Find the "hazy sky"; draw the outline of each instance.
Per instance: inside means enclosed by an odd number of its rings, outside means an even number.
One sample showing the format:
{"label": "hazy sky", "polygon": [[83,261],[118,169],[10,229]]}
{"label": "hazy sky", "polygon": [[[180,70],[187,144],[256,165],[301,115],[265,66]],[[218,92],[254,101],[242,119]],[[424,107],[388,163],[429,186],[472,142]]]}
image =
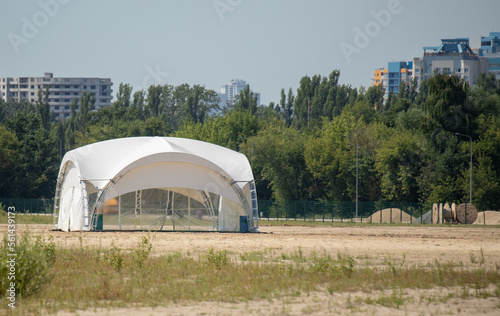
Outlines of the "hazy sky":
{"label": "hazy sky", "polygon": [[149,1],[99,0],[42,0],[38,1],[3,1],[0,13],[0,77],[43,76],[43,72],[53,72],[56,77],[110,77],[114,83],[113,90],[117,91],[120,82],[128,83],[138,89],[153,84],[202,84],[217,91],[232,78],[246,79],[253,91],[260,92],[262,103],[278,102],[281,88],[292,87],[295,91],[302,76],[318,74],[326,76],[335,68],[341,71],[340,81],[355,87],[370,85],[374,69],[385,66],[389,60],[409,60],[422,54],[422,47],[439,45],[441,38],[473,37],[500,30],[500,0],[471,1],[467,0],[330,0],[153,0]]}

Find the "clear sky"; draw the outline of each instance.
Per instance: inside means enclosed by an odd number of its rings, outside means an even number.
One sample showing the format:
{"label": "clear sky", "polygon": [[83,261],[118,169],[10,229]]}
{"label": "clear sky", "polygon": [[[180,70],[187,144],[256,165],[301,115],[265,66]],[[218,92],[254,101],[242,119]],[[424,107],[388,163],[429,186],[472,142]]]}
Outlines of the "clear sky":
{"label": "clear sky", "polygon": [[281,88],[292,87],[295,91],[302,76],[318,74],[326,76],[335,68],[341,71],[340,82],[357,87],[370,85],[374,69],[387,66],[387,62],[395,60],[409,60],[421,55],[423,46],[438,46],[441,38],[486,36],[490,31],[500,31],[500,0],[494,0],[279,0],[149,0],[144,1],[114,0],[42,0],[38,1],[3,1],[0,13],[0,77],[43,76],[43,72],[52,72],[57,77],[110,77],[114,83],[113,90],[117,91],[120,82],[128,83],[137,88],[146,88],[151,84],[202,84],[217,91],[232,78],[246,79],[253,91],[260,92],[262,103],[278,102]]}

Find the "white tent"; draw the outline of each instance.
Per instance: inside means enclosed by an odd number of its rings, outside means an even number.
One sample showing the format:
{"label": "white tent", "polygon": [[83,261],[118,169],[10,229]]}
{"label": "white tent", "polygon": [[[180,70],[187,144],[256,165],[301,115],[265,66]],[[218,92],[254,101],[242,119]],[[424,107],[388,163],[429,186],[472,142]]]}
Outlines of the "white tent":
{"label": "white tent", "polygon": [[61,163],[56,189],[54,219],[55,228],[65,231],[112,230],[199,230],[222,231],[257,231],[258,225],[257,201],[253,176],[248,160],[244,155],[226,148],[208,143],[189,139],[166,137],[135,137],[110,140],[87,145],[67,152]]}

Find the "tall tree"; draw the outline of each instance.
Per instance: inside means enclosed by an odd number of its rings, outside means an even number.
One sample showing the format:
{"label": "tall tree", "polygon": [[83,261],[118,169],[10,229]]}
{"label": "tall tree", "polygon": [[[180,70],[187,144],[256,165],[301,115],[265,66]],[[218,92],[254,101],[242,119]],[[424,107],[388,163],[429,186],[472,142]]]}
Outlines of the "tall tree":
{"label": "tall tree", "polygon": [[38,92],[38,100],[36,103],[36,107],[37,109],[41,119],[42,125],[48,132],[50,128],[51,119],[50,116],[50,107],[48,102],[49,96],[49,86],[47,86],[45,93],[45,98],[43,98],[42,88]]}
{"label": "tall tree", "polygon": [[4,126],[0,124],[0,177],[3,181],[0,181],[0,196],[4,197],[17,197],[20,192],[16,191],[18,187],[16,179],[19,171],[19,150],[20,144],[16,134],[11,131]]}
{"label": "tall tree", "polygon": [[376,110],[381,111],[383,107],[384,98],[385,90],[383,86],[381,85],[375,85],[368,88],[366,93],[365,96],[370,105],[371,106]]}
{"label": "tall tree", "polygon": [[117,100],[114,103],[115,106],[120,107],[126,108],[130,107],[131,102],[132,86],[129,84],[120,83],[118,91],[116,96]]}
{"label": "tall tree", "polygon": [[207,90],[204,86],[194,85],[189,91],[186,102],[186,109],[194,123],[198,123],[199,122],[203,123],[206,117],[213,111],[219,109],[219,106],[218,106],[220,99],[215,91],[211,90]]}
{"label": "tall tree", "polygon": [[16,169],[16,179],[13,184],[14,189],[16,193],[14,197],[33,198],[48,198],[53,197],[59,164],[59,153],[57,144],[54,138],[42,125],[42,121],[39,115],[33,112],[18,112],[6,125],[16,136],[19,141],[18,164],[18,169]]}
{"label": "tall tree", "polygon": [[467,102],[467,95],[468,87],[464,80],[454,75],[449,75],[437,74],[428,79],[429,93],[425,106],[426,112],[430,119],[437,123],[438,127],[450,132],[457,132],[470,135],[474,129],[473,125],[478,113],[472,105]]}
{"label": "tall tree", "polygon": [[287,97],[287,101],[284,109],[285,121],[287,127],[289,127],[291,125],[293,117],[293,106],[295,98],[293,94],[292,88],[290,86]]}
{"label": "tall tree", "polygon": [[245,88],[239,93],[236,96],[236,100],[234,105],[234,109],[241,110],[250,110],[250,112],[254,115],[256,114],[258,103],[257,105],[258,99],[258,95],[251,90],[249,84],[247,84]]}
{"label": "tall tree", "polygon": [[377,152],[375,167],[381,179],[381,189],[383,198],[388,201],[396,201],[415,202],[420,200],[419,189],[417,178],[420,174],[422,167],[425,163],[430,150],[423,135],[416,134],[408,131],[397,131],[381,145]]}
{"label": "tall tree", "polygon": [[308,137],[295,129],[286,127],[283,121],[279,121],[275,119],[267,123],[265,127],[261,128],[256,136],[248,138],[242,149],[242,150],[253,163],[253,168],[255,171],[257,183],[257,187],[263,191],[262,184],[270,186],[272,193],[272,198],[279,200],[303,200],[310,199],[311,176],[305,165],[304,156],[304,148],[308,141]]}
{"label": "tall tree", "polygon": [[94,96],[91,92],[85,91],[82,95],[80,99],[79,105],[79,112],[77,116],[78,118],[79,128],[81,133],[85,133],[86,132],[87,122],[89,118],[89,113],[94,109],[95,101],[96,103],[95,94]]}

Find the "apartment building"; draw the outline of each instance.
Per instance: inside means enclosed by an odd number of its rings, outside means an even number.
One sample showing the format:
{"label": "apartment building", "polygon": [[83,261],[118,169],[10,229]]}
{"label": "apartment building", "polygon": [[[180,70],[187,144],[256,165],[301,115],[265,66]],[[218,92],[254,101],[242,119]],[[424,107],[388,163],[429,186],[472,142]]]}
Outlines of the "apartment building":
{"label": "apartment building", "polygon": [[58,77],[54,77],[52,73],[45,73],[43,77],[18,77],[14,78],[8,77],[0,77],[0,96],[6,101],[10,101],[19,102],[23,100],[34,102],[38,100],[38,92],[41,88],[45,96],[45,89],[49,86],[49,97],[47,101],[50,107],[50,110],[54,112],[56,119],[65,119],[70,116],[70,106],[74,99],[79,99],[86,90],[94,96],[96,101],[94,107],[96,110],[111,105],[112,97],[112,83],[110,78],[88,78],[72,77],[68,78]]}
{"label": "apartment building", "polygon": [[397,95],[399,92],[399,87],[401,82],[410,83],[412,78],[412,61],[397,61],[393,62],[389,62],[387,68],[376,69],[374,75],[374,79],[373,85],[382,85],[385,90],[384,99],[388,99],[389,92],[392,92]]}
{"label": "apartment building", "polygon": [[476,86],[479,74],[483,73],[488,74],[489,70],[489,62],[487,58],[478,56],[470,47],[468,38],[458,38],[454,39],[442,39],[440,46],[423,47],[424,53],[422,57],[415,57],[413,61],[413,76],[419,85],[423,81],[438,73],[441,74],[453,74],[459,76],[472,87]]}
{"label": "apartment building", "polygon": [[[225,106],[230,106],[234,105],[236,99],[236,95],[245,89],[247,82],[243,80],[239,79],[232,80],[226,85],[221,86],[219,96],[221,100],[219,105],[222,109]],[[257,105],[260,105],[260,93],[257,93],[258,98]]]}
{"label": "apartment building", "polygon": [[500,78],[500,32],[490,32],[488,36],[484,36],[474,37],[470,39],[470,45],[474,53],[481,57],[488,59],[489,65],[489,73],[494,73],[498,81]]}

